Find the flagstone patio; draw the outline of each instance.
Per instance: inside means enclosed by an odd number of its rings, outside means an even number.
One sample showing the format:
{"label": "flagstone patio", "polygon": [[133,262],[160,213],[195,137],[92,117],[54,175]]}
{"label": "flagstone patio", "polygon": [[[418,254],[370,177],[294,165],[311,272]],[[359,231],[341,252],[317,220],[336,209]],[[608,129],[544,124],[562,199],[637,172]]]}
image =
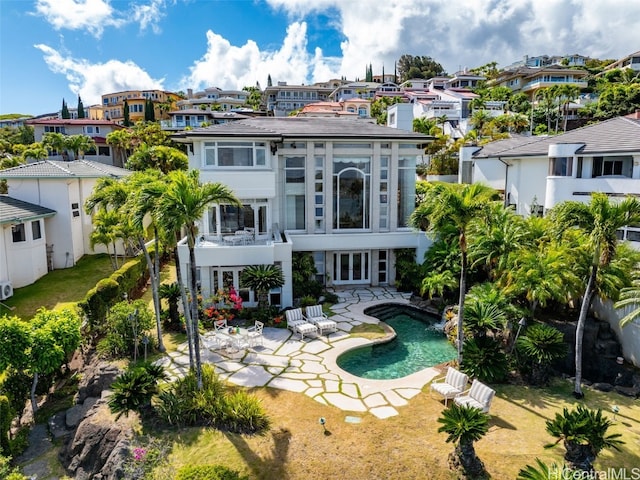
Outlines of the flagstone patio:
{"label": "flagstone patio", "polygon": [[[408,401],[420,393],[422,388],[439,373],[435,368],[429,368],[400,379],[390,380],[372,380],[354,376],[339,368],[336,361],[339,355],[352,348],[370,343],[367,339],[349,336],[350,328],[363,323],[378,323],[377,319],[364,314],[364,309],[378,304],[389,303],[408,304],[410,294],[397,292],[393,289],[381,287],[363,287],[336,291],[340,301],[331,308],[335,314],[330,318],[338,323],[338,331],[327,336],[308,337],[302,341],[288,329],[274,328],[264,328],[264,343],[248,350],[238,358],[223,350],[217,349],[211,332],[202,335],[201,361],[214,365],[218,374],[229,382],[247,387],[258,387],[265,386],[303,393],[319,402],[351,412],[369,412],[379,418],[385,418],[399,414],[397,408],[407,405]],[[159,361],[173,378],[184,375],[189,366],[188,347],[186,343]]]}

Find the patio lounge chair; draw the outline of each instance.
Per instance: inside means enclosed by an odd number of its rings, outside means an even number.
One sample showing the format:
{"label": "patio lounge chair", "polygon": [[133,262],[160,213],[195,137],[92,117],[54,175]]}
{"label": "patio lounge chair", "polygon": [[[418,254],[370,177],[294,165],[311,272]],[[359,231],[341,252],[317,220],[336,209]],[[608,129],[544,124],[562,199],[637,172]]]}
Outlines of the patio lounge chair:
{"label": "patio lounge chair", "polygon": [[452,367],[448,367],[448,369],[445,378],[440,380],[435,380],[431,383],[430,390],[439,394],[444,397],[445,405],[446,406],[449,399],[453,399],[454,398],[463,392],[468,382],[468,376],[465,374]]}
{"label": "patio lounge chair", "polygon": [[329,319],[326,314],[322,311],[322,305],[315,305],[313,306],[307,306],[305,312],[305,317],[309,323],[314,324],[318,328],[320,336],[321,334],[322,336],[324,331],[335,332],[337,331],[337,323],[334,321]]}
{"label": "patio lounge chair", "polygon": [[462,406],[469,406],[477,408],[481,410],[485,413],[488,413],[493,398],[495,394],[495,391],[481,382],[474,379],[470,389],[453,398],[455,403]]}
{"label": "patio lounge chair", "polygon": [[302,312],[301,308],[286,310],[285,313],[287,321],[287,328],[291,329],[293,333],[299,333],[302,341],[304,339],[304,335],[307,335],[311,333],[317,333],[317,327],[311,323],[306,320]]}

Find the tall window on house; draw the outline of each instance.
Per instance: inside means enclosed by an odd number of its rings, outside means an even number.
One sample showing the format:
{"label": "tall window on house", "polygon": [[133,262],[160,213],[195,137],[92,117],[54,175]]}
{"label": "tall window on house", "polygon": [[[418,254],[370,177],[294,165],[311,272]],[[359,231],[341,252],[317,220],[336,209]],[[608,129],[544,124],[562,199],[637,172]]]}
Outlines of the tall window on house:
{"label": "tall window on house", "polygon": [[410,214],[411,214],[415,207],[415,182],[416,160],[416,156],[409,156],[405,157],[399,157],[398,172],[398,196],[397,200],[398,210],[398,227],[407,227]]}
{"label": "tall window on house", "polygon": [[33,240],[42,239],[41,224],[40,220],[36,220],[31,222],[32,230],[32,236]]}
{"label": "tall window on house", "polygon": [[22,224],[17,224],[12,226],[12,239],[14,243],[25,242],[26,240],[25,227],[24,223],[20,223]]}
{"label": "tall window on house", "polygon": [[389,229],[389,221],[388,217],[389,209],[389,164],[390,158],[387,156],[380,156],[380,171],[379,194],[379,226],[380,230],[384,231]]}
{"label": "tall window on house", "polygon": [[549,176],[572,176],[572,158],[566,157],[555,157],[550,159],[549,164]]}
{"label": "tall window on house", "polygon": [[316,233],[321,233],[325,231],[324,211],[325,203],[324,180],[324,156],[315,156],[314,160],[315,164],[314,189],[314,207],[315,229]]}
{"label": "tall window on house", "polygon": [[334,212],[333,229],[370,229],[371,177],[371,157],[345,157],[335,156],[333,162],[333,204]]}
{"label": "tall window on house", "polygon": [[305,230],[305,156],[284,156],[285,170],[285,186],[284,190],[285,196],[284,200],[285,204],[285,228],[291,230]]}

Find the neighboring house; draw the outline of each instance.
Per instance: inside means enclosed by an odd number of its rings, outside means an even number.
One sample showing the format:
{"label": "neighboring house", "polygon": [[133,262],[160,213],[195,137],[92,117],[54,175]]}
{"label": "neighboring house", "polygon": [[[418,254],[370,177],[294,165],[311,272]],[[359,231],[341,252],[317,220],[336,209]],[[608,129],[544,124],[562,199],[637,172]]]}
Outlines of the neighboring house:
{"label": "neighboring house", "polygon": [[543,55],[541,56],[534,56],[530,57],[527,55],[524,56],[523,60],[515,62],[503,68],[503,70],[512,70],[521,67],[546,67],[556,65],[566,67],[580,67],[585,66],[589,57],[584,56],[577,54],[572,55],[556,56]]}
{"label": "neighboring house", "polygon": [[285,82],[278,82],[277,86],[271,86],[266,88],[263,93],[266,103],[266,108],[267,114],[277,117],[287,117],[291,112],[302,109],[306,105],[310,103],[315,103],[319,101],[327,101],[330,95],[337,87],[334,82],[310,85],[289,85]]}
{"label": "neighboring house", "polygon": [[93,229],[91,215],[85,213],[84,203],[91,194],[98,179],[104,177],[120,178],[132,172],[121,168],[85,160],[67,162],[63,161],[45,160],[6,169],[0,171],[0,179],[7,179],[9,196],[13,198],[55,211],[55,217],[49,218],[45,221],[46,238],[51,270],[72,267],[84,255],[105,252],[104,247],[97,245],[95,253],[90,247],[90,235]]}
{"label": "neighboring house", "polygon": [[[591,192],[603,192],[613,197],[640,196],[640,120],[628,117],[617,117],[555,136],[545,137],[517,137],[490,143],[486,145],[461,148],[461,180],[466,183],[481,182],[486,183],[505,193],[505,203],[514,207],[517,213],[522,215],[539,214],[566,200],[589,202]],[[635,241],[640,241],[640,231],[631,230]]]}
{"label": "neighboring house", "polygon": [[47,246],[46,225],[51,223],[56,212],[52,209],[13,198],[7,195],[0,195],[0,301],[7,299],[13,294],[13,288],[19,288],[33,283],[48,272],[50,263],[47,254]]}
{"label": "neighboring house", "polygon": [[636,52],[626,56],[619,60],[610,64],[605,67],[605,71],[615,69],[621,69],[630,68],[636,71],[640,71],[640,51]]}
{"label": "neighboring house", "polygon": [[23,126],[29,120],[33,118],[32,116],[21,116],[23,117],[16,118],[0,119],[0,128],[4,128],[6,127],[13,128],[17,128]]}
{"label": "neighboring house", "polygon": [[380,88],[380,84],[373,82],[350,82],[339,86],[329,95],[329,99],[336,102],[355,98],[368,99],[373,99],[377,90]]}
{"label": "neighboring house", "polygon": [[577,86],[582,89],[588,86],[586,78],[588,74],[586,70],[566,68],[558,65],[551,65],[553,66],[536,68],[532,67],[519,67],[512,70],[504,70],[499,74],[497,78],[489,82],[490,86],[502,86],[510,88],[515,93],[520,92],[526,94],[531,101],[540,89],[556,86],[569,85]]}
{"label": "neighboring house", "polygon": [[[200,235],[195,251],[201,289],[205,296],[222,288],[234,286],[248,303],[254,303],[256,295],[242,287],[239,276],[246,265],[275,264],[282,268],[285,279],[284,288],[271,292],[271,303],[284,307],[292,305],[292,253],[308,252],[313,255],[318,273],[317,279],[327,285],[391,285],[395,279],[395,249],[404,248],[415,249],[420,260],[428,244],[425,234],[409,228],[407,219],[415,207],[415,165],[431,137],[346,118],[276,118],[269,117],[243,120],[174,134],[174,140],[188,145],[190,168],[200,170],[201,182],[219,182],[230,187],[243,204],[240,208],[230,205],[212,205],[200,221]],[[179,246],[180,267],[187,276],[188,248],[183,240]]]}
{"label": "neighboring house", "polygon": [[177,110],[190,110],[194,109],[207,110],[217,110],[225,112],[244,107],[248,98],[249,92],[241,90],[223,90],[217,87],[209,87],[203,91],[195,92],[191,89],[187,89],[187,98],[176,101]]}
{"label": "neighboring house", "polygon": [[[26,124],[34,127],[34,136],[36,142],[41,142],[45,134],[55,132],[67,135],[76,135],[83,134],[91,137],[97,145],[94,151],[85,152],[84,159],[110,165],[114,164],[113,148],[106,141],[106,136],[113,131],[124,128],[113,121],[86,119],[43,119],[26,121]],[[50,152],[49,159],[54,160],[74,159],[71,151],[63,152]]]}
{"label": "neighboring house", "polygon": [[197,128],[203,126],[226,123],[227,122],[248,118],[248,116],[239,113],[226,111],[204,110],[192,108],[193,109],[176,110],[169,113],[170,119],[161,121],[162,130],[173,130],[178,131],[187,128]]}
{"label": "neighboring house", "polygon": [[116,92],[102,95],[102,103],[103,117],[108,120],[121,124],[124,122],[124,102],[126,99],[129,109],[129,118],[132,123],[145,119],[146,100],[151,100],[154,105],[154,113],[156,120],[168,118],[167,112],[175,109],[176,102],[181,99],[180,95],[172,92],[160,90],[129,90],[127,91]]}
{"label": "neighboring house", "polygon": [[295,116],[301,117],[303,116],[310,117],[337,117],[360,118],[370,119],[370,101],[368,100],[353,97],[348,100],[333,102],[318,102],[305,105]]}

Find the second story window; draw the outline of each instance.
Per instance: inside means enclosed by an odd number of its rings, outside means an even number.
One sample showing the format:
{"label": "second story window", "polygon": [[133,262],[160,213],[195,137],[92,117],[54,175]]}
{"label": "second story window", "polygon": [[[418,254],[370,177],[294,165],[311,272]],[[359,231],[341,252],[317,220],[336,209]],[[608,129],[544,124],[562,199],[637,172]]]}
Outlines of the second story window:
{"label": "second story window", "polygon": [[231,168],[243,168],[266,167],[266,142],[204,142],[204,167]]}

